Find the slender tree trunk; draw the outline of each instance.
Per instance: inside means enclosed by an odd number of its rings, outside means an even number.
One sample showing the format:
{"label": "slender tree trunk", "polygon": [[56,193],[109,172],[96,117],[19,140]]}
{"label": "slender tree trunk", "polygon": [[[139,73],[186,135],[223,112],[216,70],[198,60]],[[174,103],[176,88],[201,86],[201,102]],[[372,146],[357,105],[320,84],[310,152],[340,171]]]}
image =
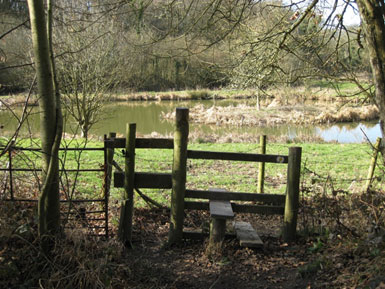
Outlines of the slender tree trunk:
{"label": "slender tree trunk", "polygon": [[[53,69],[53,64],[51,60],[49,40],[43,0],[28,0],[34,56],[37,79],[39,98],[41,130],[43,169],[43,185],[39,200],[39,232],[40,236],[51,235],[60,232],[60,211],[59,188],[58,151],[60,144],[62,130],[60,104],[58,104],[59,97],[55,93]],[[48,5],[52,4],[49,0]]]}
{"label": "slender tree trunk", "polygon": [[375,101],[380,113],[380,125],[383,138],[381,149],[384,156],[385,124],[385,26],[384,19],[385,15],[384,0],[357,0],[356,2],[358,6],[364,31],[365,40],[367,45],[376,92],[375,90]]}

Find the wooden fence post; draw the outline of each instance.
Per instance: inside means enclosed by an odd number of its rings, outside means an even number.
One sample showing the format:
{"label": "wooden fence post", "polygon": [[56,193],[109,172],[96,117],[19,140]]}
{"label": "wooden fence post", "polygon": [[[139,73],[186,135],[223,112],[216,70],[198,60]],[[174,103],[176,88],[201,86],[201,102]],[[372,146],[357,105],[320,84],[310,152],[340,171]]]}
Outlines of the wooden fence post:
{"label": "wooden fence post", "polygon": [[296,236],[296,231],[297,221],[299,202],[300,180],[301,162],[301,157],[302,147],[289,147],[288,166],[287,181],[286,200],[285,205],[284,218],[283,237],[286,242],[293,241]]}
{"label": "wooden fence post", "polygon": [[[109,231],[108,224],[108,208],[109,194],[111,185],[112,177],[112,172],[114,153],[114,149],[112,148],[105,148],[105,176],[104,185],[105,211],[105,218],[106,222],[105,224],[106,238],[108,238],[109,234],[108,229]],[[109,139],[113,139],[117,136],[115,132],[110,132],[108,137]],[[106,137],[105,135],[105,139],[106,141]]]}
{"label": "wooden fence post", "polygon": [[135,122],[130,124],[127,124],[126,133],[125,158],[125,162],[124,197],[122,202],[118,235],[120,240],[128,247],[132,247],[131,240],[132,242],[132,225],[134,202],[134,190],[135,168],[135,154],[136,132],[136,126]]}
{"label": "wooden fence post", "polygon": [[[265,164],[264,162],[260,162],[259,164],[258,181],[257,193],[263,193],[264,191],[264,187],[265,169]],[[264,136],[260,136],[260,154],[266,154],[266,135],[262,135]]]}
{"label": "wooden fence post", "polygon": [[368,191],[370,187],[374,173],[376,165],[378,155],[382,139],[379,137],[378,137],[374,146],[374,151],[372,156],[368,173],[367,180],[365,186],[365,191]]}
{"label": "wooden fence post", "polygon": [[187,150],[189,129],[188,116],[189,118],[189,110],[186,108],[176,108],[176,127],[174,135],[174,147],[173,158],[172,181],[171,209],[169,239],[169,244],[177,243],[181,241],[183,236],[184,206],[184,201],[186,185]]}
{"label": "wooden fence post", "polygon": [[14,200],[14,196],[13,179],[13,175],[12,158],[12,152],[15,142],[16,141],[11,141],[11,143],[8,150],[9,160],[9,175],[10,181],[9,179],[10,185],[10,196],[11,200]]}
{"label": "wooden fence post", "polygon": [[[114,154],[114,148],[107,148],[106,151],[106,167],[107,165],[106,172],[106,192],[109,192],[111,184],[112,178],[112,173]],[[116,137],[116,133],[114,132],[110,132],[108,136],[108,139],[115,139]]]}

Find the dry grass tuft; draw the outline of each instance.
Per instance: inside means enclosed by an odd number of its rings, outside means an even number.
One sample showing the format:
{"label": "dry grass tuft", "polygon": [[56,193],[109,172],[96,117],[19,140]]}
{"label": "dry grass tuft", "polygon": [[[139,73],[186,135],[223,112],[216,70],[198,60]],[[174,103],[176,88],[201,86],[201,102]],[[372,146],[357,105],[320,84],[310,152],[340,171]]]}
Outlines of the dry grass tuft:
{"label": "dry grass tuft", "polygon": [[379,115],[379,111],[377,107],[373,105],[368,106],[360,107],[345,107],[339,111],[331,110],[323,112],[314,119],[314,123],[327,123],[342,122],[365,121],[369,121],[378,119]]}
{"label": "dry grass tuft", "polygon": [[[262,126],[274,126],[284,124],[317,124],[343,122],[368,121],[378,119],[379,115],[378,109],[373,105],[358,107],[346,107],[339,109],[330,105],[322,106],[289,105],[283,105],[280,100],[275,99],[266,107],[260,110],[253,106],[242,104],[234,106],[218,106],[214,105],[208,108],[203,105],[199,104],[190,109],[190,118],[191,122],[201,124],[221,126],[234,126],[239,127]],[[165,119],[175,119],[175,111],[161,115]]]}

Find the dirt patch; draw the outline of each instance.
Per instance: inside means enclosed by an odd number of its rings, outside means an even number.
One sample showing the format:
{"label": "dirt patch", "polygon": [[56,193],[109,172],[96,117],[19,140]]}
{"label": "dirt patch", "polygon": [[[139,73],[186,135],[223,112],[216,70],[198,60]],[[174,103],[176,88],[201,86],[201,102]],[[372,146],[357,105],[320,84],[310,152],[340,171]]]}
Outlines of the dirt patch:
{"label": "dirt patch", "polygon": [[[68,231],[66,237],[58,241],[51,256],[45,255],[40,251],[36,237],[36,225],[33,220],[34,211],[32,207],[16,210],[7,204],[5,209],[17,219],[11,223],[17,228],[13,230],[2,230],[0,238],[0,288],[152,288],[222,288],[306,288],[310,280],[298,274],[298,268],[308,260],[305,246],[288,246],[276,236],[276,230],[281,222],[280,218],[269,217],[252,219],[247,215],[241,216],[249,221],[256,222],[271,233],[260,233],[265,245],[260,249],[241,248],[237,240],[231,239],[225,241],[222,257],[210,259],[205,254],[206,240],[187,240],[180,245],[167,248],[163,245],[167,242],[169,214],[163,210],[135,209],[133,240],[134,249],[125,249],[113,238],[108,241],[86,238],[82,232]],[[186,215],[186,226],[197,227],[206,226],[208,219],[207,213],[192,212]],[[24,224],[29,218],[28,227],[18,224],[17,220]]]}
{"label": "dirt patch", "polygon": [[[134,249],[125,252],[126,263],[133,271],[132,285],[136,288],[238,288],[305,288],[310,281],[298,274],[298,268],[308,260],[306,251],[297,246],[289,246],[281,241],[278,235],[281,222],[281,218],[275,217],[259,217],[255,215],[244,215],[239,218],[252,222],[259,232],[265,244],[262,249],[250,249],[240,247],[239,242],[235,239],[226,240],[224,244],[223,256],[211,259],[206,256],[205,251],[207,240],[186,240],[183,244],[166,249],[162,246],[167,241],[168,229],[168,215],[162,215],[158,211],[136,210],[137,219],[134,242]],[[186,217],[186,226],[203,227],[208,225],[209,216],[205,213],[191,212]]]}

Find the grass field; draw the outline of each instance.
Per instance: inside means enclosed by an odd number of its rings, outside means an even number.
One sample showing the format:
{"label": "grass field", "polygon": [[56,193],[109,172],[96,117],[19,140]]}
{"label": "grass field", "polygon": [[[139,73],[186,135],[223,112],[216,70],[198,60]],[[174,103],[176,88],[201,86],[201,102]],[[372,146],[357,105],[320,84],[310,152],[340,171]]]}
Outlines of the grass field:
{"label": "grass field", "polygon": [[[301,187],[304,192],[312,193],[340,191],[352,192],[361,190],[365,183],[372,153],[369,144],[337,144],[297,143],[293,144],[267,143],[267,154],[280,154],[287,155],[289,146],[302,146],[302,170]],[[257,192],[258,163],[205,160],[188,160],[187,181],[187,188],[193,189],[224,188],[230,191],[247,192]],[[78,175],[73,172],[62,173],[63,183],[75,198],[93,198],[102,196],[103,172],[82,172]],[[172,166],[172,150],[152,150],[136,149],[136,170],[140,172],[171,172]],[[61,161],[67,169],[102,169],[104,161],[103,151],[91,151],[75,152],[71,151],[66,154],[61,153]],[[286,186],[287,165],[281,164],[266,164],[265,192],[284,194]],[[235,143],[194,143],[189,145],[189,149],[228,152],[259,153],[259,144]],[[14,172],[14,189],[23,195],[27,191],[30,196],[38,196],[38,183],[32,172]],[[41,154],[37,152],[24,152],[18,151],[13,154],[13,168],[40,168]],[[158,202],[168,205],[170,198],[170,190],[144,190],[146,194]],[[115,160],[124,169],[124,158],[121,150],[115,150]],[[112,188],[111,193],[111,200],[119,200],[123,189]],[[381,168],[377,168],[374,185],[381,185],[383,175]],[[7,167],[8,156],[4,155],[0,160],[1,168]],[[90,142],[87,147],[102,148],[102,142]],[[0,177],[3,186],[7,179],[4,171]],[[144,206],[145,202],[138,198],[137,205]],[[75,190],[70,189],[76,184]]]}

